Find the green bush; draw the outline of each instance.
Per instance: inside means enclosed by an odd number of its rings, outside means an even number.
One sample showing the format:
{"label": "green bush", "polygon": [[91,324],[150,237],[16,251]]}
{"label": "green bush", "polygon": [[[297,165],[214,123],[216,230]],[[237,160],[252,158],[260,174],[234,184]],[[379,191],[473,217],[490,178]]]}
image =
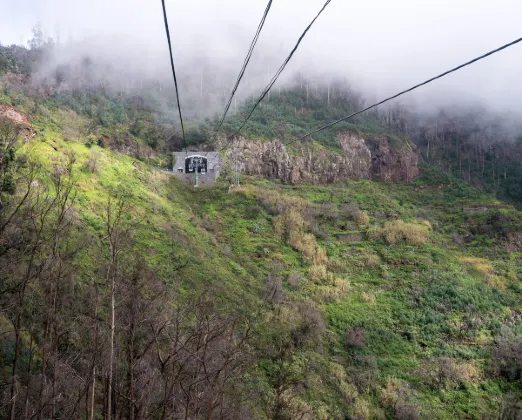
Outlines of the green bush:
{"label": "green bush", "polygon": [[2,191],[9,194],[14,194],[16,189],[16,185],[12,173],[7,173],[2,179],[1,177],[2,185]]}

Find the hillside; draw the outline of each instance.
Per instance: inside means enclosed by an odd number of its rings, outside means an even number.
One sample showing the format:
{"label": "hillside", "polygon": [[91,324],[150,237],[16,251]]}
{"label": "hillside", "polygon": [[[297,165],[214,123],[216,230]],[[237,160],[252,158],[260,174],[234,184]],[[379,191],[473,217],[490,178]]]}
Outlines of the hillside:
{"label": "hillside", "polygon": [[[401,107],[371,113],[300,143],[295,140],[310,129],[360,108],[364,100],[345,84],[320,85],[302,78],[287,88],[272,92],[238,139],[242,187],[231,188],[226,169],[216,186],[194,189],[162,170],[171,164],[171,151],[181,148],[182,138],[167,110],[173,99],[163,97],[160,83],[127,90],[89,81],[91,61],[85,60],[79,68],[61,68],[41,81],[33,74],[47,48],[0,47],[0,418],[175,419],[420,419],[517,419],[521,417],[522,341],[522,212],[495,197],[505,185],[514,191],[519,176],[515,143],[494,155],[475,129],[461,130],[463,123],[431,131],[428,124],[413,127]],[[194,116],[187,121],[189,148],[213,147],[215,120]],[[225,134],[231,134],[249,108],[248,100],[225,123]],[[513,151],[505,169],[499,162],[507,149]]]}
{"label": "hillside", "polygon": [[11,123],[3,123],[2,205],[0,225],[1,341],[3,417],[101,418],[110,404],[115,417],[132,418],[358,418],[516,418],[521,393],[519,352],[522,323],[520,301],[521,215],[517,210],[430,166],[412,183],[387,183],[365,180],[322,185],[288,185],[260,177],[245,178],[243,186],[230,192],[226,180],[212,188],[192,189],[139,160],[104,147],[89,136],[70,136],[71,123],[90,122],[63,107],[33,115],[30,127],[35,136],[21,135],[15,144]]}
{"label": "hillside", "polygon": [[441,111],[418,125],[414,136],[421,150],[425,161],[435,165],[477,187],[519,206],[521,202],[522,168],[521,163],[522,144],[518,119],[509,120],[509,116],[493,114],[486,112],[481,108],[476,109],[472,108],[449,114]]}

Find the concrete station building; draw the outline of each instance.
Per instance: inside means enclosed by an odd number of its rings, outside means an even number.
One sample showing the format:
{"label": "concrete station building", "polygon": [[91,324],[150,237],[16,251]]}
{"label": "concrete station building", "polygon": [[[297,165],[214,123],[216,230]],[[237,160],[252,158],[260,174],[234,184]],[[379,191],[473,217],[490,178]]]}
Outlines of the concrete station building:
{"label": "concrete station building", "polygon": [[209,185],[214,184],[219,177],[222,165],[222,160],[219,155],[219,152],[187,152],[174,152],[174,159],[173,172],[176,177],[186,180],[195,185],[196,176],[195,172],[198,168],[198,185]]}

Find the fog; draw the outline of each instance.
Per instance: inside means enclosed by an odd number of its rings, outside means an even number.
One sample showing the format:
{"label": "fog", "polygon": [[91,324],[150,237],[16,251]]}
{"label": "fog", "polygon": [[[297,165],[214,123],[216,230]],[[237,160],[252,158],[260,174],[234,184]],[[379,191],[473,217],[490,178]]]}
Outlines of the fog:
{"label": "fog", "polygon": [[[333,0],[308,34],[284,74],[282,83],[297,72],[320,75],[324,78],[346,78],[370,100],[381,99],[386,95],[401,90],[522,36],[519,20],[522,15],[522,2],[518,0],[499,0],[495,2],[480,0],[371,0],[359,1]],[[0,42],[7,44],[29,40],[31,26],[39,19],[48,35],[60,41],[56,63],[72,62],[87,54],[108,60],[116,69],[127,74],[141,74],[161,78],[169,77],[170,68],[160,0],[0,0]],[[167,2],[175,60],[181,77],[222,74],[223,91],[230,91],[265,7],[265,0],[171,0]],[[399,101],[415,109],[428,110],[450,105],[476,103],[496,111],[522,115],[522,82],[522,44],[519,44],[410,94]],[[266,83],[284,59],[305,27],[323,5],[324,0],[274,0],[273,4],[240,95],[244,95]]]}

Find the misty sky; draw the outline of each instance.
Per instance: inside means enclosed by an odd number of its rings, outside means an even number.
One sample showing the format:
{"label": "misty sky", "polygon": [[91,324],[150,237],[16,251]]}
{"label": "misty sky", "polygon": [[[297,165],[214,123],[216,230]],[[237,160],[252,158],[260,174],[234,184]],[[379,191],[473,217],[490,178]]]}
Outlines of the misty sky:
{"label": "misty sky", "polygon": [[[346,77],[373,99],[379,99],[384,95],[405,88],[483,53],[522,36],[520,21],[522,14],[522,0],[358,0],[334,0],[306,37],[286,75],[302,69],[320,73]],[[89,45],[106,50],[132,66],[144,65],[161,70],[169,69],[160,0],[0,0],[0,43],[5,44],[25,42],[30,38],[30,28],[39,19],[50,36],[60,35],[61,41],[90,41]],[[168,0],[168,8],[175,53],[178,62],[202,55],[209,57],[212,62],[238,70],[266,4],[266,0]],[[420,106],[435,103],[451,103],[478,99],[499,110],[511,110],[522,113],[522,43],[421,90],[408,99]],[[267,78],[283,60],[304,28],[322,6],[325,0],[275,0],[255,55],[266,65]]]}

